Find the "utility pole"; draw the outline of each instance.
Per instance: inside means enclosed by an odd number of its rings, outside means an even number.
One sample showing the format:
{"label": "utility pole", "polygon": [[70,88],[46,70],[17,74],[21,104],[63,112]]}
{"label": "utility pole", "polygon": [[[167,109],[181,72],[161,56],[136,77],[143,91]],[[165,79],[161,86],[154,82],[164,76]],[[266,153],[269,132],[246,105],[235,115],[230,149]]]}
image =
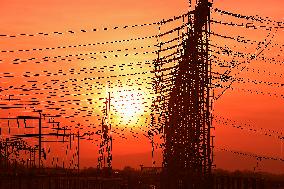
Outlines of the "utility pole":
{"label": "utility pole", "polygon": [[41,115],[41,111],[39,111],[39,168],[41,168],[41,158],[42,154],[41,156],[42,150],[42,124],[41,120],[42,122]]}
{"label": "utility pole", "polygon": [[78,149],[77,154],[78,152],[77,156],[78,154],[78,159],[77,157],[78,163],[77,161],[78,165],[78,175],[80,171],[80,127],[79,127],[77,135],[78,142],[77,146],[78,144]]}

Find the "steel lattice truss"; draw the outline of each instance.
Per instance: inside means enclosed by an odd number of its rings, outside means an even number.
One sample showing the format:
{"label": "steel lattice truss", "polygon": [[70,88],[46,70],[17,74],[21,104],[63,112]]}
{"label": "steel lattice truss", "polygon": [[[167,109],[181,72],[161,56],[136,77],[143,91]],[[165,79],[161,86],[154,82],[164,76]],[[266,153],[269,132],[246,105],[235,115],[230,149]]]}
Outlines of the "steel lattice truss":
{"label": "steel lattice truss", "polygon": [[211,65],[208,54],[209,50],[209,25],[210,3],[206,2],[200,2],[193,13],[184,18],[184,21],[187,20],[187,30],[182,32],[182,42],[179,54],[178,62],[175,66],[175,71],[171,73],[173,75],[170,86],[171,91],[167,94],[167,89],[164,85],[166,77],[163,74],[165,70],[163,66],[168,60],[159,56],[156,63],[156,81],[164,81],[156,85],[156,91],[158,95],[159,108],[160,116],[159,123],[164,124],[163,131],[165,143],[164,144],[164,166],[166,170],[167,178],[168,182],[174,186],[178,180],[188,180],[189,176],[192,178],[190,182],[194,184],[194,180],[200,183],[200,178],[205,178],[211,174],[212,162],[213,161],[212,150],[213,146],[210,131],[212,119],[211,113],[212,101],[213,96],[211,90]]}

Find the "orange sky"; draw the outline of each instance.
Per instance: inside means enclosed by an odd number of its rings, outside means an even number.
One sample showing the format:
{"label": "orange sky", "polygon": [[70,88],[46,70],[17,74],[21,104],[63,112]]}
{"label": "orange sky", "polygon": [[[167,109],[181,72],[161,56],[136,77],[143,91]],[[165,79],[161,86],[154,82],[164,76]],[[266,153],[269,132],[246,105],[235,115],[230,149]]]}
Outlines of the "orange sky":
{"label": "orange sky", "polygon": [[[0,38],[0,50],[9,50],[39,48],[84,44],[133,38],[144,36],[156,35],[158,31],[157,26],[148,26],[140,28],[112,31],[100,31],[105,27],[110,28],[116,26],[150,23],[185,13],[188,9],[188,2],[184,0],[147,0],[139,1],[121,0],[117,1],[105,0],[44,0],[40,1],[32,0],[0,0],[0,34],[14,34],[27,33],[32,34],[40,32],[64,32],[70,30],[78,31],[82,29],[90,30],[97,27],[98,32],[92,32],[73,34],[30,37],[6,38]],[[135,41],[120,45],[91,46],[84,48],[74,48],[45,51],[39,51],[8,53],[0,53],[0,76],[5,72],[13,73],[16,77],[12,79],[0,79],[4,87],[11,85],[19,86],[27,83],[22,76],[27,71],[44,75],[44,70],[48,70],[52,73],[61,69],[66,72],[73,68],[77,71],[85,67],[89,69],[94,66],[100,67],[124,63],[126,64],[155,59],[155,54],[132,56],[104,61],[102,57],[95,61],[91,59],[86,61],[73,60],[69,62],[64,61],[55,63],[49,62],[40,64],[30,63],[24,63],[17,65],[10,64],[12,59],[19,58],[25,59],[33,57],[38,58],[42,57],[95,52],[146,46],[151,45],[149,49],[141,49],[137,52],[155,51],[156,38],[143,41]],[[235,120],[239,123],[248,123],[257,128],[264,128],[283,132],[284,99],[229,90],[222,98],[214,103],[214,114]],[[217,147],[227,147],[236,150],[271,156],[281,157],[280,141],[269,137],[233,128],[224,127],[216,124],[214,134],[216,138],[215,143]],[[113,112],[116,123],[119,129],[126,127],[124,131],[129,140],[117,138],[114,144],[114,167],[121,167],[129,164],[137,168],[139,164],[150,165],[150,158],[151,144],[141,133],[141,129],[133,127],[137,120],[130,120],[130,127],[120,123],[119,112]],[[214,7],[247,15],[253,15],[268,16],[275,20],[283,21],[284,4],[282,0],[248,0],[230,1],[214,0]],[[150,82],[151,73],[120,78],[125,85],[127,78],[135,85],[126,87],[144,98],[145,104],[139,105],[146,113],[139,113],[137,127],[149,124],[147,117],[151,103],[151,90],[146,88],[152,86],[141,82],[146,81]],[[65,106],[67,112],[73,112],[80,107],[86,106],[98,115],[101,115],[102,101],[97,99],[106,97],[106,91],[105,87],[101,90],[97,84],[92,83],[94,93],[102,92],[103,94],[90,94],[93,105],[88,104],[86,95],[71,98],[81,100],[82,104],[78,105],[74,104]],[[249,68],[264,70],[278,73],[278,76],[261,75],[245,72],[237,77],[252,78],[265,81],[284,82],[279,75],[284,74],[282,66],[274,66],[255,61]],[[88,142],[82,141],[81,166],[96,166],[97,152],[97,146]],[[260,41],[268,34],[262,31],[251,31],[232,28],[218,27],[214,28],[217,33],[231,35],[242,35]],[[104,76],[122,74],[130,74],[134,72],[149,71],[154,68],[147,67],[142,69],[135,65],[126,67],[122,70],[115,68],[113,72],[95,72],[91,77]],[[235,87],[266,91],[283,94],[283,89],[260,85],[234,84]],[[67,80],[72,76],[65,76],[44,77],[30,78],[37,80],[40,86],[45,82],[50,82],[51,78],[62,81]],[[284,164],[264,163],[262,169],[268,171],[272,171],[277,167],[277,172],[284,169]],[[232,169],[236,168],[230,163],[220,161],[221,157],[216,157],[217,168],[223,168]],[[113,100],[121,100],[114,91],[120,90],[118,78],[111,80],[114,88],[110,89],[115,96]],[[31,97],[35,97],[45,103],[46,97],[52,93],[45,93],[41,95],[32,94],[22,98],[27,100]],[[233,42],[212,38],[212,43],[223,45],[234,46]],[[244,50],[245,44],[234,48],[249,53],[254,52],[254,46]],[[279,31],[274,39],[278,43],[283,44],[283,32]],[[98,127],[100,116],[92,116],[90,121]],[[90,87],[81,83],[76,87],[83,86],[82,91],[72,93],[87,94],[86,88]],[[242,157],[232,156],[230,161],[243,162]],[[263,52],[268,56],[272,56],[279,53],[272,50]],[[139,139],[132,137],[131,128],[139,133]],[[62,119],[62,124],[73,126],[69,119]],[[79,117],[85,113],[76,116],[76,122],[82,122],[86,118]],[[2,100],[10,93],[6,91],[0,94]],[[247,169],[253,169],[251,164],[239,167]],[[0,110],[0,116],[7,116],[7,111]],[[100,84],[107,85],[107,79],[101,79]],[[77,78],[90,77],[88,74],[83,74]],[[59,88],[59,83],[51,84],[54,88]],[[129,54],[134,54],[137,50],[128,50]],[[223,18],[213,13],[212,18]],[[16,97],[20,93],[10,90]],[[59,100],[58,96],[50,100]],[[71,87],[71,82],[64,85]],[[158,162],[161,154],[157,153]],[[138,77],[140,85],[136,86]],[[15,112],[11,112],[11,116],[16,115]],[[283,61],[283,55],[278,59]],[[21,114],[27,114],[24,110]],[[29,83],[29,88],[33,84]],[[143,90],[138,90],[139,86]],[[75,110],[70,109],[72,106]]]}

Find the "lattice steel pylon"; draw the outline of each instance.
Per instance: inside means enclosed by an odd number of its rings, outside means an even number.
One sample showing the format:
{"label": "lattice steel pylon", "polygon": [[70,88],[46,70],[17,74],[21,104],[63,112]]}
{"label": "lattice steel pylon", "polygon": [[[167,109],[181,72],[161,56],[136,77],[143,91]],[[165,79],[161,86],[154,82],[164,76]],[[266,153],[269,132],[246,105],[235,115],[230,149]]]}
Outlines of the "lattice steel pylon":
{"label": "lattice steel pylon", "polygon": [[108,97],[104,103],[105,103],[105,107],[103,110],[103,112],[104,116],[103,116],[101,125],[102,127],[100,132],[101,136],[101,142],[99,148],[98,168],[100,169],[104,169],[107,168],[110,172],[112,169],[112,142],[113,140],[111,130],[110,117],[110,99],[111,101],[110,93],[107,94],[109,95]]}
{"label": "lattice steel pylon", "polygon": [[213,141],[211,135],[212,120],[211,111],[213,97],[211,87],[211,64],[209,56],[210,15],[210,10],[211,4],[206,0],[199,0],[192,15],[188,15],[188,25],[186,37],[183,40],[182,58],[178,64],[178,69],[176,70],[168,106],[168,119],[165,125],[164,132],[165,140],[164,159],[165,181],[165,188],[171,189],[172,188],[211,188],[210,179],[213,157]]}

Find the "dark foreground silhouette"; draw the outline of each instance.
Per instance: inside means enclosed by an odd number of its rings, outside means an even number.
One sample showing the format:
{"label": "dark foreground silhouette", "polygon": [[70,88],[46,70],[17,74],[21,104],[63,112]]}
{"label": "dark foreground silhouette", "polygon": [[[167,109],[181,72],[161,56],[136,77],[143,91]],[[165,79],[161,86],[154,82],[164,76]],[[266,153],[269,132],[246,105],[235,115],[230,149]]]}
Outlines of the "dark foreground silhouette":
{"label": "dark foreground silhouette", "polygon": [[[162,168],[143,167],[139,170],[136,170],[130,167],[126,167],[122,170],[113,170],[105,169],[101,170],[94,168],[85,169],[78,172],[78,170],[70,170],[59,168],[49,168],[39,169],[33,168],[27,169],[18,166],[13,168],[5,169],[1,169],[0,182],[0,189],[161,189],[200,189],[200,186],[189,183],[191,179],[185,180],[180,180],[173,186],[167,185],[168,181],[164,179]],[[211,185],[206,188],[219,189],[284,189],[284,175],[274,175],[266,173],[240,172],[241,171],[233,172],[229,172],[221,170],[215,170],[211,178]]]}

